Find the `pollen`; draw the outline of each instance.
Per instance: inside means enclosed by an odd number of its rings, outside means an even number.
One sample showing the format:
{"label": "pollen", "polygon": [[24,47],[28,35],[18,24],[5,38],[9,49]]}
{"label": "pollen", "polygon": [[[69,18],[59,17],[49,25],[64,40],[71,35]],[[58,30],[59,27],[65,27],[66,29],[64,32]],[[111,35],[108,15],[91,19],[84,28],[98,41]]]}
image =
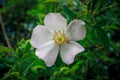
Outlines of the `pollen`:
{"label": "pollen", "polygon": [[62,44],[66,42],[69,42],[67,37],[66,36],[64,32],[64,30],[60,30],[62,31],[55,31],[53,37],[53,39],[56,43],[57,44],[61,45]]}

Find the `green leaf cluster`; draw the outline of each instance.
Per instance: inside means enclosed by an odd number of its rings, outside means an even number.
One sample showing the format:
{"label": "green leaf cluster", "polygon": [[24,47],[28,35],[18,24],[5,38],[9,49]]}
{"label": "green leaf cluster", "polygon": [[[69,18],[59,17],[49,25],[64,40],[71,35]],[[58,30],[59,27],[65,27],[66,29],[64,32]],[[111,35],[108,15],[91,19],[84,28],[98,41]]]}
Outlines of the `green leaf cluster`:
{"label": "green leaf cluster", "polygon": [[[8,0],[0,0],[0,14],[2,15],[3,23],[4,23],[6,32],[12,46],[11,48],[8,48],[4,37],[3,32],[4,31],[0,30],[0,80],[120,80],[120,35],[119,37],[120,31],[120,10],[119,4],[120,2],[117,0]],[[35,50],[30,44],[30,39],[33,28],[37,25],[40,24],[44,25],[44,17],[50,12],[57,12],[61,14],[66,18],[68,23],[73,20],[76,19],[85,21],[87,33],[85,39],[78,41],[77,42],[85,48],[85,51],[77,55],[73,64],[69,65],[64,64],[61,59],[59,55],[57,59],[54,66],[50,67],[46,67],[45,63],[35,55]]]}

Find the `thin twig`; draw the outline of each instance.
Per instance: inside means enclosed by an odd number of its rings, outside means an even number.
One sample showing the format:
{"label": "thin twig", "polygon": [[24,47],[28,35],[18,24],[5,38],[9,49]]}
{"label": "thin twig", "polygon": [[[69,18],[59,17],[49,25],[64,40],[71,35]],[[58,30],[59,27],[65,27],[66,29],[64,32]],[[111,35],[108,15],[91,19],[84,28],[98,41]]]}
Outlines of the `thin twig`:
{"label": "thin twig", "polygon": [[8,47],[11,48],[11,45],[9,39],[5,30],[5,27],[3,22],[1,12],[0,15],[0,22],[2,29],[4,37],[6,41]]}

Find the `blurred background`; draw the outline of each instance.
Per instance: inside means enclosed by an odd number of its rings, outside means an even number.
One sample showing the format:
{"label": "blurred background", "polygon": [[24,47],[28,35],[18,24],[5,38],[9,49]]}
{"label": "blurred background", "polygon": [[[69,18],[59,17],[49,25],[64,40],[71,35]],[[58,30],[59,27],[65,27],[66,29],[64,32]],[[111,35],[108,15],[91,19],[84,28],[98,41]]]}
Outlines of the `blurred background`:
{"label": "blurred background", "polygon": [[[120,80],[120,4],[120,0],[0,0],[0,80],[55,80]],[[81,41],[78,41],[86,50],[80,54],[79,54],[75,57],[75,61],[73,64],[69,65],[64,64],[59,55],[55,64],[55,65],[49,68],[45,65],[43,61],[39,59],[38,58],[35,54],[35,49],[31,46],[29,42],[33,28],[38,24],[40,24],[44,25],[43,21],[45,16],[50,12],[57,12],[61,14],[66,18],[68,23],[74,19],[79,19],[85,21],[86,25],[87,34],[85,39]]]}

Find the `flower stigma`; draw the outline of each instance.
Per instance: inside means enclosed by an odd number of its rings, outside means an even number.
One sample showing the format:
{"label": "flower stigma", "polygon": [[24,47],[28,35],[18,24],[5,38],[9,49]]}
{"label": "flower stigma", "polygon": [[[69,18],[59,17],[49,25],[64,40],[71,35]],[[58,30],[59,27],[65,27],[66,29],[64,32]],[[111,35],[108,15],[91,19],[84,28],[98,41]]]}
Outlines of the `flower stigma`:
{"label": "flower stigma", "polygon": [[64,30],[58,30],[60,31],[55,31],[53,37],[53,39],[56,43],[57,44],[61,45],[62,44],[66,42],[68,43],[69,41],[64,32]]}

